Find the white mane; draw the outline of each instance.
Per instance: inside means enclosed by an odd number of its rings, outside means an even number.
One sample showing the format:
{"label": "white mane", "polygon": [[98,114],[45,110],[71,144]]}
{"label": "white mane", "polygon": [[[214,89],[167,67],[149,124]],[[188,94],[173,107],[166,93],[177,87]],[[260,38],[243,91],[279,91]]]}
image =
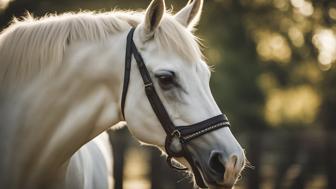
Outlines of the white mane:
{"label": "white mane", "polygon": [[[11,25],[0,34],[0,55],[1,59],[0,68],[0,86],[4,89],[11,87],[15,87],[29,81],[43,70],[49,65],[58,65],[62,63],[64,55],[68,46],[74,43],[86,41],[89,42],[100,42],[105,40],[111,35],[128,30],[131,27],[137,26],[142,20],[144,13],[114,11],[105,13],[86,12],[74,13],[68,13],[60,15],[48,15],[39,19],[34,18],[30,15],[26,16],[23,20],[19,21],[16,18]],[[201,56],[201,52],[197,43],[196,37],[181,25],[168,13],[166,13],[155,35],[155,39],[163,48],[173,50],[180,54],[191,62]]]}

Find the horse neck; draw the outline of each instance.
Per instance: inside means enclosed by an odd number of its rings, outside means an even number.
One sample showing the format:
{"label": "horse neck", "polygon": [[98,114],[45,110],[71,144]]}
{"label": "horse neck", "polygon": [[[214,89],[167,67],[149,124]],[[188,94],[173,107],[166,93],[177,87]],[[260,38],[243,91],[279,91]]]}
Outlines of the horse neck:
{"label": "horse neck", "polygon": [[63,63],[64,57],[69,45],[79,42],[94,42],[98,40],[103,41],[107,40],[111,36],[119,33],[130,27],[130,23],[139,23],[139,17],[125,12],[96,13],[82,12],[77,14],[69,13],[57,16],[46,16],[40,19],[34,19],[29,16],[23,21],[16,21],[0,33],[0,86],[2,90],[9,91],[21,88],[29,83],[39,74],[43,72],[51,65],[58,65]]}
{"label": "horse neck", "polygon": [[13,171],[10,175],[15,183],[34,183],[27,186],[31,187],[47,175],[52,175],[52,173],[63,174],[65,169],[61,169],[64,165],[77,150],[87,142],[112,126],[116,124],[121,120],[120,109],[120,102],[123,79],[124,59],[126,38],[126,34],[111,37],[110,43],[87,46],[83,46],[72,55],[68,55],[67,62],[56,71],[51,73],[42,75],[20,95],[17,103],[12,107],[10,112],[15,112],[12,123],[8,123],[8,127],[17,127],[10,149],[9,158],[8,169]]}

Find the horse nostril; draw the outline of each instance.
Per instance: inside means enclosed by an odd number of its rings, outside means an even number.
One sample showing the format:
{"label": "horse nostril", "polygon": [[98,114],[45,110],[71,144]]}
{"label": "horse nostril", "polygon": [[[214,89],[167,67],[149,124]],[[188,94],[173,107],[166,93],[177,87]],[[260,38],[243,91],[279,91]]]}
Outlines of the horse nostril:
{"label": "horse nostril", "polygon": [[231,155],[231,158],[234,163],[233,162],[233,167],[236,167],[238,159],[238,156],[237,155],[233,155],[232,157]]}
{"label": "horse nostril", "polygon": [[213,152],[210,157],[209,161],[209,165],[211,169],[215,171],[218,175],[223,176],[225,172],[225,165],[223,161],[223,156],[221,152]]}

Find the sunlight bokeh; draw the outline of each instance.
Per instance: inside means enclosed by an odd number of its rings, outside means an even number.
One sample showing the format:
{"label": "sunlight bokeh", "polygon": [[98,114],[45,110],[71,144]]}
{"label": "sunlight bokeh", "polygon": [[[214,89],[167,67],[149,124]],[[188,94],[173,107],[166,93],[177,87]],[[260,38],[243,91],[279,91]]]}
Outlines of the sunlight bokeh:
{"label": "sunlight bokeh", "polygon": [[312,40],[314,45],[316,46],[319,51],[318,60],[321,64],[325,70],[331,69],[330,68],[332,63],[335,62],[336,58],[336,36],[333,30],[329,29],[321,29],[317,31],[316,31],[314,36]]}
{"label": "sunlight bokeh", "polygon": [[314,6],[313,8],[312,2],[307,1],[303,0],[291,0],[291,5],[292,3],[293,7],[295,7],[298,12],[304,16],[310,16],[312,15],[314,11]]}
{"label": "sunlight bokeh", "polygon": [[308,81],[314,84],[320,82],[322,78],[322,74],[323,74],[319,69],[315,62],[311,62],[307,61],[306,64],[300,62],[300,63],[297,67],[293,69],[293,74],[292,72],[291,77],[294,79],[298,79],[300,78]]}
{"label": "sunlight bokeh", "polygon": [[304,40],[304,36],[301,30],[297,27],[295,26],[293,26],[289,28],[288,33],[289,36],[292,43],[295,47],[301,47],[303,46],[305,41]]}
{"label": "sunlight bokeh", "polygon": [[263,30],[256,32],[257,47],[257,51],[261,58],[266,61],[275,61],[281,63],[288,63],[291,59],[291,55],[292,53],[287,41],[281,34],[273,32],[267,31],[261,31]]}
{"label": "sunlight bokeh", "polygon": [[289,5],[288,1],[280,0],[274,0],[273,3],[276,8],[282,11],[287,11],[289,7]]}
{"label": "sunlight bokeh", "polygon": [[13,0],[0,0],[0,9],[2,9],[6,8],[9,2]]}
{"label": "sunlight bokeh", "polygon": [[330,8],[328,12],[329,16],[333,19],[336,20],[336,8]]}
{"label": "sunlight bokeh", "polygon": [[150,189],[150,181],[148,180],[149,166],[148,154],[144,153],[144,152],[137,148],[132,148],[127,152],[125,157],[127,157],[125,160],[126,162],[124,174],[124,188],[127,189]]}
{"label": "sunlight bokeh", "polygon": [[311,124],[315,119],[320,103],[320,99],[318,95],[312,87],[305,85],[296,87],[284,90],[280,89],[275,89],[270,92],[267,97],[265,111],[265,117],[268,122],[273,126],[277,126],[285,124],[293,124],[297,123],[306,124]]}

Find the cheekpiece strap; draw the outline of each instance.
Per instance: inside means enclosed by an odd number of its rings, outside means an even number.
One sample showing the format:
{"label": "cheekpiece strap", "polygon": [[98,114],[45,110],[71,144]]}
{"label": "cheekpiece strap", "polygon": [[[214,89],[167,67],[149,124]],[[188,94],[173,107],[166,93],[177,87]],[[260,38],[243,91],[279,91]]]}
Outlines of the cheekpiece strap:
{"label": "cheekpiece strap", "polygon": [[130,77],[131,68],[132,54],[131,47],[131,43],[135,29],[136,28],[132,28],[128,34],[127,37],[126,50],[125,59],[124,78],[123,88],[121,102],[121,110],[123,118],[125,119],[125,113],[124,111],[125,105],[128,89]]}
{"label": "cheekpiece strap", "polygon": [[[175,127],[169,116],[169,115],[161,101],[155,89],[149,73],[147,69],[143,59],[141,55],[138,51],[134,42],[133,39],[130,42],[131,47],[131,51],[135,59],[142,78],[145,86],[145,92],[148,99],[154,112],[156,115],[166,133],[172,133],[175,129]],[[130,31],[130,35],[133,35],[134,31],[131,33]]]}

